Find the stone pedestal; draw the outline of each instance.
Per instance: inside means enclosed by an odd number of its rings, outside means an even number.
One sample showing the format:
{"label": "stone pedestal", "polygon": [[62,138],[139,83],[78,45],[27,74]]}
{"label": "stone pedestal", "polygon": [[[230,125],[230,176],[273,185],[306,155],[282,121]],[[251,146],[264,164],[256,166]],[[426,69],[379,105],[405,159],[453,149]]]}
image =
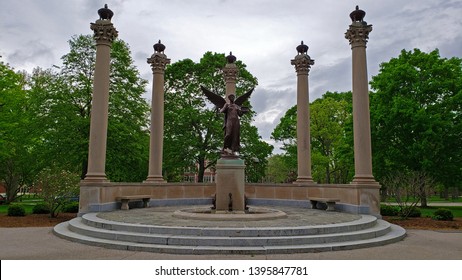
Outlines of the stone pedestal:
{"label": "stone pedestal", "polygon": [[[216,168],[216,213],[223,213],[228,212],[231,204],[233,212],[242,213],[245,211],[245,165],[243,159],[224,159],[222,158],[217,161]],[[232,203],[230,200],[230,193],[231,197]]]}

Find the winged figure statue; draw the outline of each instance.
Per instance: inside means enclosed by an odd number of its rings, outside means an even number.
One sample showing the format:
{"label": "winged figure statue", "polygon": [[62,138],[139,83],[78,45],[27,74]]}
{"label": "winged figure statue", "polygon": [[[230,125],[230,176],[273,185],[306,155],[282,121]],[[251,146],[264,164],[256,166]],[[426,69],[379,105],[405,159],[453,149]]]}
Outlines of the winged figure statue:
{"label": "winged figure statue", "polygon": [[216,106],[217,110],[225,115],[223,128],[224,132],[224,145],[222,151],[222,156],[232,156],[239,151],[240,147],[240,121],[239,117],[245,113],[249,112],[249,107],[242,107],[242,104],[247,100],[248,100],[254,89],[254,87],[246,93],[238,97],[238,98],[233,94],[228,95],[229,103],[227,103],[225,99],[219,95],[202,86],[201,87],[202,91],[208,99],[210,101]]}

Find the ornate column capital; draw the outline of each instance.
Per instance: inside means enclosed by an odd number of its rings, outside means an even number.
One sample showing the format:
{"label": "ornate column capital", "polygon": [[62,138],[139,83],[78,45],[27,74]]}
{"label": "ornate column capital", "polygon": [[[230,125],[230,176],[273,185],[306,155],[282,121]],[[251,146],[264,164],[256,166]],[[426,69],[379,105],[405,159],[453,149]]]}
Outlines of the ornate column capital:
{"label": "ornate column capital", "polygon": [[147,60],[147,64],[148,62],[151,66],[153,73],[154,74],[158,73],[163,74],[165,70],[166,65],[170,64],[170,60],[164,53],[164,51],[166,47],[161,43],[161,39],[157,43],[153,45],[154,50],[154,54],[149,58]]}
{"label": "ornate column capital", "polygon": [[239,69],[237,67],[235,63],[236,59],[236,57],[230,52],[231,53],[227,56],[226,57],[227,63],[223,69],[224,76],[225,82],[230,83],[236,83]]}
{"label": "ornate column capital", "polygon": [[170,60],[171,61],[165,54],[155,52],[151,57],[147,59],[147,64],[148,62],[151,66],[153,73],[164,73],[166,65],[170,64]]}
{"label": "ornate column capital", "polygon": [[98,46],[98,44],[100,44],[111,45],[114,39],[118,36],[118,32],[113,25],[110,20],[100,19],[95,22],[96,23],[91,23],[90,27],[94,32],[94,38]]}
{"label": "ornate column capital", "polygon": [[292,61],[291,59],[291,65],[294,65],[296,71],[298,75],[308,75],[312,64],[313,66],[315,61],[311,59],[310,56],[305,53],[301,53],[296,56]]}
{"label": "ornate column capital", "polygon": [[369,37],[368,36],[369,34],[372,30],[372,25],[369,25],[365,22],[353,22],[349,27],[349,28],[345,34],[345,38],[348,39],[351,46],[351,48],[358,47],[366,47],[367,42]]}

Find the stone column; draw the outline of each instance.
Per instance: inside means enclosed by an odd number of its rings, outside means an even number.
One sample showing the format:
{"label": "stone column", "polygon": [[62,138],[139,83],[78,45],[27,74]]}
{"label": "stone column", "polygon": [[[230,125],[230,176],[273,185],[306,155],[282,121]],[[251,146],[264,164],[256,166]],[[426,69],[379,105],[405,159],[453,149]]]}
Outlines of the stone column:
{"label": "stone column", "polygon": [[295,66],[297,74],[297,151],[298,173],[297,179],[294,183],[300,184],[313,183],[311,172],[311,161],[310,138],[310,120],[309,97],[308,75],[311,67],[315,62],[307,54],[308,46],[304,45],[302,40],[302,44],[297,47],[298,55],[290,63]]}
{"label": "stone column", "polygon": [[356,6],[356,10],[349,15],[353,22],[345,34],[345,38],[348,39],[352,50],[352,83],[353,107],[354,152],[355,170],[355,175],[352,183],[359,184],[377,184],[372,174],[372,163],[371,140],[370,124],[369,97],[367,69],[366,52],[366,44],[368,39],[368,35],[372,30],[372,25],[368,25],[363,19],[366,13]]}
{"label": "stone column", "polygon": [[94,32],[94,38],[96,42],[96,58],[93,87],[93,94],[91,116],[89,144],[88,165],[87,173],[84,180],[88,182],[107,182],[105,171],[107,134],[108,118],[109,91],[110,73],[110,53],[112,41],[116,38],[118,33],[111,22],[113,12],[107,9],[107,5],[98,11],[101,18],[94,23],[91,23],[91,28]]}
{"label": "stone column", "polygon": [[164,183],[165,181],[162,176],[163,144],[164,120],[164,74],[166,65],[170,63],[170,61],[164,53],[165,47],[160,41],[154,45],[154,54],[146,60],[151,66],[153,73],[152,98],[151,109],[150,145],[149,166],[148,176],[145,183]]}
{"label": "stone column", "polygon": [[226,82],[226,98],[231,94],[237,95],[236,94],[236,84],[238,72],[238,69],[235,63],[236,59],[236,58],[230,51],[230,55],[226,56],[227,62],[227,63],[223,70],[225,82]]}

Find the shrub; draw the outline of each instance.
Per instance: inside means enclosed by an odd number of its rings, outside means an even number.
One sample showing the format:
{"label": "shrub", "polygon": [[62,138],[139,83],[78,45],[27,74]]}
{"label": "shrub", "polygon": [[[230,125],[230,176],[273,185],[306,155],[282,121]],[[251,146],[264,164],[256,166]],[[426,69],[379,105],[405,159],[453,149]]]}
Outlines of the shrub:
{"label": "shrub", "polygon": [[381,205],[380,207],[380,211],[381,215],[386,216],[397,216],[399,212],[399,208],[398,206],[388,205]]}
{"label": "shrub", "polygon": [[24,206],[17,204],[13,204],[8,207],[8,216],[25,216],[25,211],[26,213]]}
{"label": "shrub", "polygon": [[453,215],[451,211],[447,209],[441,208],[440,208],[435,211],[433,217],[431,217],[435,220],[440,220],[449,221],[453,220]]}
{"label": "shrub", "polygon": [[48,206],[49,204],[50,214],[51,217],[57,217],[58,213],[62,210],[64,205],[68,203],[70,199],[78,195],[79,191],[79,186],[80,176],[65,170],[63,170],[53,165],[52,167],[43,169],[38,175],[36,184],[41,186],[42,190],[41,195]]}
{"label": "shrub", "polygon": [[66,213],[78,213],[79,209],[79,202],[72,202],[65,204],[63,207],[63,212]]}
{"label": "shrub", "polygon": [[421,217],[421,210],[418,208],[414,208],[416,207],[412,208],[411,207],[409,214],[408,213],[407,217]]}
{"label": "shrub", "polygon": [[50,210],[47,204],[43,203],[39,203],[34,206],[32,212],[34,214],[49,214],[50,212]]}

